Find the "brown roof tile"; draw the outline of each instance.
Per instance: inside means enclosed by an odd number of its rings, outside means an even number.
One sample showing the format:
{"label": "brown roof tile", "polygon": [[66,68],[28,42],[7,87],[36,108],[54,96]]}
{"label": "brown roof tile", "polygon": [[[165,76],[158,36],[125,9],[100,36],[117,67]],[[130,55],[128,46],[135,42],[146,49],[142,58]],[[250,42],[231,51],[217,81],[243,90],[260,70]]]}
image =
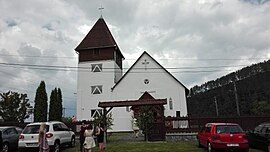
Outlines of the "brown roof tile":
{"label": "brown roof tile", "polygon": [[165,99],[145,99],[141,100],[135,100],[119,101],[115,101],[103,102],[99,102],[98,106],[101,107],[119,107],[132,106],[136,106],[153,105],[162,105],[167,104],[167,100]]}
{"label": "brown roof tile", "polygon": [[93,27],[81,42],[76,48],[75,50],[77,51],[94,48],[106,47],[110,47],[117,46],[117,45],[109,29],[106,24],[105,20],[103,18],[99,18],[98,20]]}

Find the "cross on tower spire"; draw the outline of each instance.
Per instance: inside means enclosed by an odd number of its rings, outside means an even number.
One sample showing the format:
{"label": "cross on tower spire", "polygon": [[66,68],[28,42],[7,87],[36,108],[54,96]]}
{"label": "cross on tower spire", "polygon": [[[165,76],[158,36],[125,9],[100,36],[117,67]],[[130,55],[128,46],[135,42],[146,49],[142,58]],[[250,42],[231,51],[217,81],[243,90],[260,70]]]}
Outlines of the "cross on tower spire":
{"label": "cross on tower spire", "polygon": [[105,8],[101,6],[103,5],[101,4],[100,8],[99,6],[99,10],[101,13],[101,17],[99,18],[102,18],[102,10]]}

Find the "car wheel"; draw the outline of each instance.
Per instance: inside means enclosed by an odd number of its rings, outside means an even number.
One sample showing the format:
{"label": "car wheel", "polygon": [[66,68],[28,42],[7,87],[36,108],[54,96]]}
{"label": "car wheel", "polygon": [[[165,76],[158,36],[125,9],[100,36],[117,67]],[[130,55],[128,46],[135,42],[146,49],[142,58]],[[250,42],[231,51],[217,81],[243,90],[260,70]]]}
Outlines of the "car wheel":
{"label": "car wheel", "polygon": [[55,141],[53,148],[53,152],[60,152],[60,145],[59,141]]}
{"label": "car wheel", "polygon": [[70,147],[75,147],[75,137],[73,137],[71,138]]}
{"label": "car wheel", "polygon": [[3,143],[2,150],[2,152],[8,152],[9,151],[9,147],[8,143]]}
{"label": "car wheel", "polygon": [[211,143],[209,141],[207,148],[208,152],[214,152],[215,151],[212,147]]}

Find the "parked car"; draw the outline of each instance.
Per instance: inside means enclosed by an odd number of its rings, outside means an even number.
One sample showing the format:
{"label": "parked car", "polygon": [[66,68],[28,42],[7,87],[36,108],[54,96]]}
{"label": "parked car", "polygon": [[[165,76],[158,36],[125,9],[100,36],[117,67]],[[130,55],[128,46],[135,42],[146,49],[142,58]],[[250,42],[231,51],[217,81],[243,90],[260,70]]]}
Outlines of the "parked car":
{"label": "parked car", "polygon": [[[53,121],[49,122],[46,122],[46,135],[48,142],[49,147],[50,145],[50,152],[59,152],[61,148],[62,145],[68,145],[71,147],[75,146],[75,133],[63,123],[58,121]],[[31,151],[28,149],[38,149],[38,142],[39,130],[41,123],[42,122],[37,122],[39,123],[32,123],[27,125],[24,129],[19,138],[19,144],[18,142],[19,150],[20,151],[25,151],[23,150]]]}
{"label": "parked car", "polygon": [[208,152],[212,152],[216,150],[239,150],[247,152],[249,149],[248,141],[245,133],[239,125],[234,123],[207,123],[201,131],[199,132],[197,137],[198,141],[198,146],[201,147],[206,147],[208,151]]}
{"label": "parked car", "polygon": [[267,152],[270,152],[270,123],[263,123],[259,125],[255,128],[255,129],[247,133],[247,137],[249,141],[249,145],[252,147],[257,148],[263,150]]}
{"label": "parked car", "polygon": [[1,127],[0,128],[0,133],[1,131],[0,136],[1,148],[2,152],[16,151],[18,148],[18,144],[19,136],[22,131],[22,129],[18,127],[14,126],[3,126]]}

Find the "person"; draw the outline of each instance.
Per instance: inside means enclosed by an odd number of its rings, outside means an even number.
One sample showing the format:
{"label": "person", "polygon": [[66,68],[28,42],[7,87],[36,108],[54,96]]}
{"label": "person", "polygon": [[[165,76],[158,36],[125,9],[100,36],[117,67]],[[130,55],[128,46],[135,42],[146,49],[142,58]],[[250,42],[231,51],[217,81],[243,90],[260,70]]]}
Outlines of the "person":
{"label": "person", "polygon": [[135,117],[133,120],[133,125],[132,125],[134,133],[136,138],[138,138],[139,134],[139,128],[137,123],[137,119]]}
{"label": "person", "polygon": [[72,122],[76,122],[77,121],[75,116],[73,114],[72,118]]}
{"label": "person", "polygon": [[91,124],[89,124],[84,133],[85,138],[84,145],[85,152],[92,152],[92,148],[96,146],[95,143],[95,141],[93,137],[93,128]]}
{"label": "person", "polygon": [[45,123],[41,123],[39,130],[38,144],[39,146],[39,152],[49,152],[49,147],[48,142],[46,136],[46,125]]}
{"label": "person", "polygon": [[84,120],[83,119],[82,124],[80,128],[80,152],[83,152],[83,145],[85,140],[84,133],[87,127],[86,122],[86,120]]}
{"label": "person", "polygon": [[99,123],[96,129],[97,142],[99,146],[99,152],[105,152],[105,148],[104,137],[105,128],[103,124],[101,123]]}

